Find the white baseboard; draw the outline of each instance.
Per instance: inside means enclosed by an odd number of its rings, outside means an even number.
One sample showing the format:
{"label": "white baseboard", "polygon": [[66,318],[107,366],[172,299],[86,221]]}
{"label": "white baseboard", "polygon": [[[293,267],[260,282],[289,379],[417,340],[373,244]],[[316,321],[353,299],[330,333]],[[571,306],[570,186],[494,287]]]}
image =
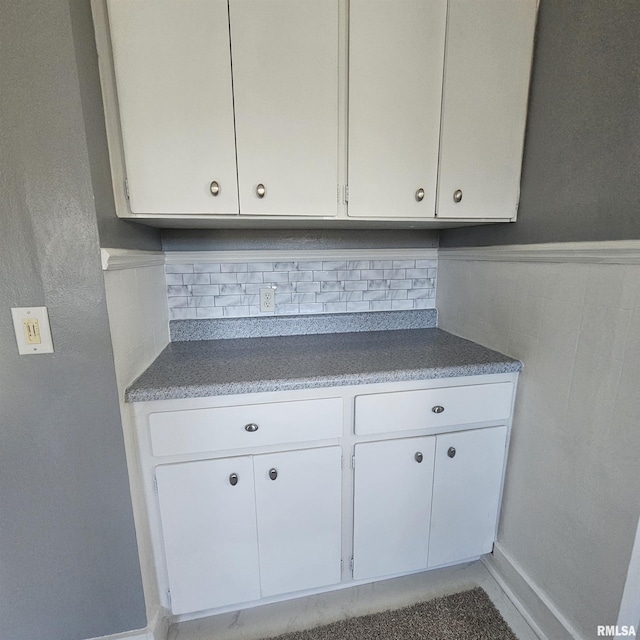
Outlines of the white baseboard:
{"label": "white baseboard", "polygon": [[541,640],[586,640],[561,613],[555,606],[544,592],[503,549],[499,543],[495,543],[493,553],[482,558],[482,562],[518,610]]}

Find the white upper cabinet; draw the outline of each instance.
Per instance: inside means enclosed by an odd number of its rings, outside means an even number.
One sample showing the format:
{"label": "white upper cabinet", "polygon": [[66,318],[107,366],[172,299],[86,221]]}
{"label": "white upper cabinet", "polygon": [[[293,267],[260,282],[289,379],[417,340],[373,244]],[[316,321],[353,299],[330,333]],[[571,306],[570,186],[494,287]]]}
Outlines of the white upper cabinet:
{"label": "white upper cabinet", "polygon": [[131,212],[138,214],[238,214],[238,202],[227,0],[108,0],[108,7],[118,99]]}
{"label": "white upper cabinet", "polygon": [[338,24],[339,13],[338,0],[229,0],[240,199],[240,212],[244,214],[333,216],[337,215],[338,157]]}
{"label": "white upper cabinet", "polygon": [[[515,220],[517,209],[537,0],[96,0],[94,4],[117,213],[123,217],[152,219],[161,226],[282,226],[297,217],[299,225],[331,226],[342,220],[352,226],[421,226]],[[111,45],[105,27],[109,21]]]}
{"label": "white upper cabinet", "polygon": [[348,152],[349,216],[395,218],[433,217],[435,213],[443,65],[447,8],[447,0],[351,0],[349,20],[349,105]]}
{"label": "white upper cabinet", "polygon": [[438,218],[486,219],[515,217],[519,198],[520,176],[536,9],[536,0],[449,0],[449,9],[446,46],[437,212]]}

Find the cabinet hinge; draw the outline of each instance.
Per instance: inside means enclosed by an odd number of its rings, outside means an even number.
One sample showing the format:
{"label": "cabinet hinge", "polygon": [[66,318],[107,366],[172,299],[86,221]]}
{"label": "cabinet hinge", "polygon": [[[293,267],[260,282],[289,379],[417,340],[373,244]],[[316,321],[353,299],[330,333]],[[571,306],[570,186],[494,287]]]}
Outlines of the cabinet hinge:
{"label": "cabinet hinge", "polygon": [[130,199],[130,194],[129,189],[128,178],[125,178],[125,182],[124,182],[126,198],[129,199]]}
{"label": "cabinet hinge", "polygon": [[344,559],[341,559],[341,574],[344,570]]}
{"label": "cabinet hinge", "polygon": [[347,185],[345,185],[344,190],[344,200],[345,204],[349,202],[349,186]]}
{"label": "cabinet hinge", "polygon": [[354,469],[356,468],[356,459],[354,454],[351,458],[351,468]]}
{"label": "cabinet hinge", "polygon": [[352,573],[353,575],[354,565],[354,558],[355,557],[351,556],[349,566],[350,570]]}
{"label": "cabinet hinge", "polygon": [[167,596],[169,605],[171,605],[171,593],[170,589],[167,589]]}

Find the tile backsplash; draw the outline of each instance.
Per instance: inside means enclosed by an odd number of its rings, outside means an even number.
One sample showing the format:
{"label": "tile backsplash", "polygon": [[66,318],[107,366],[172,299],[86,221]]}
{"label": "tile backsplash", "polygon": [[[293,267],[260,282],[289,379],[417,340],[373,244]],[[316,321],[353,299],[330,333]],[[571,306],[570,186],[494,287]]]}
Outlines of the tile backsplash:
{"label": "tile backsplash", "polygon": [[275,315],[259,311],[259,289],[267,287],[275,287],[276,315],[337,313],[435,308],[437,259],[417,259],[373,260],[317,260],[234,262],[211,262],[176,264],[166,264],[165,269],[170,320]]}

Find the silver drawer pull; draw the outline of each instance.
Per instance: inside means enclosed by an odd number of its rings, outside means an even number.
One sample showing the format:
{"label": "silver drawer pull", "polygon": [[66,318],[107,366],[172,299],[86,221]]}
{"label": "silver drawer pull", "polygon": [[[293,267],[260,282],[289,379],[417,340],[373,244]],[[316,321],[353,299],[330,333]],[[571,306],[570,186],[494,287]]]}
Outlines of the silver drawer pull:
{"label": "silver drawer pull", "polygon": [[259,426],[257,424],[253,423],[248,423],[250,424],[245,425],[244,429],[248,432],[254,432],[258,430],[259,428]]}
{"label": "silver drawer pull", "polygon": [[414,458],[417,461],[415,462],[421,463],[423,460],[423,455],[420,451],[416,452]]}
{"label": "silver drawer pull", "polygon": [[421,202],[424,198],[425,194],[425,190],[423,188],[419,188],[416,192],[415,194],[415,198],[417,202]]}
{"label": "silver drawer pull", "polygon": [[229,481],[232,486],[236,486],[238,482],[238,476],[236,473],[232,473],[229,477]]}
{"label": "silver drawer pull", "polygon": [[452,458],[455,457],[456,453],[456,449],[454,447],[450,447],[447,452],[448,457]]}
{"label": "silver drawer pull", "polygon": [[463,191],[459,189],[455,191],[453,195],[453,199],[454,203],[460,203],[462,199],[463,195]]}
{"label": "silver drawer pull", "polygon": [[264,198],[266,194],[266,190],[265,186],[261,183],[257,185],[256,190],[256,194],[258,198]]}
{"label": "silver drawer pull", "polygon": [[219,195],[220,191],[220,187],[218,182],[213,180],[210,184],[210,191],[211,193],[214,197]]}
{"label": "silver drawer pull", "polygon": [[278,472],[277,469],[273,468],[271,468],[268,473],[270,479],[272,480],[276,480],[278,476]]}
{"label": "silver drawer pull", "polygon": [[445,409],[444,407],[440,405],[435,405],[437,406],[432,407],[432,412],[438,414],[442,413]]}

